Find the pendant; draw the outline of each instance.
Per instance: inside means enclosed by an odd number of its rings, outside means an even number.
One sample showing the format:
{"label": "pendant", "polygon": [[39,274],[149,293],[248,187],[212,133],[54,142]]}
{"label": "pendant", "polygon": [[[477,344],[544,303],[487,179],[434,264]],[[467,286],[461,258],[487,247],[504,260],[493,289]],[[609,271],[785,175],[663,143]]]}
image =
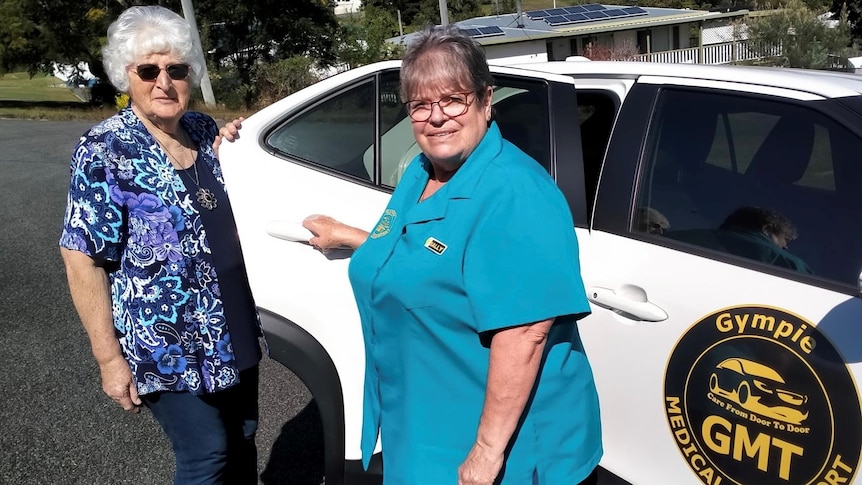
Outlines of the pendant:
{"label": "pendant", "polygon": [[202,207],[208,210],[214,210],[217,206],[217,199],[214,193],[208,189],[202,188],[198,188],[196,194],[197,200]]}

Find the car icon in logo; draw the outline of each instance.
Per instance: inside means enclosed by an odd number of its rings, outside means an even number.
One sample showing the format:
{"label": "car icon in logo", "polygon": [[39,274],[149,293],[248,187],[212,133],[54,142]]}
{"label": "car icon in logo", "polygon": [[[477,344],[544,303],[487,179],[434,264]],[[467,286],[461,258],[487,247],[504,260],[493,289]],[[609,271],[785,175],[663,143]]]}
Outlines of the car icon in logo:
{"label": "car icon in logo", "polygon": [[785,389],[786,383],[780,374],[768,366],[742,358],[729,358],[716,365],[716,371],[711,374],[709,381],[709,389],[713,394],[730,400],[740,405],[743,409],[769,418],[796,425],[801,424],[808,416],[808,412],[800,407],[808,401],[808,396]]}

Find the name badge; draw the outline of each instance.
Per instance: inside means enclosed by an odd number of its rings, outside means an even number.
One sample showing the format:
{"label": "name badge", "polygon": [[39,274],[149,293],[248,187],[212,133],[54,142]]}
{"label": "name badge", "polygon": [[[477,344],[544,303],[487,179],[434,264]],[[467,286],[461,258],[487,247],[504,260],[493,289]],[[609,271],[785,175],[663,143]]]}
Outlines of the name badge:
{"label": "name badge", "polygon": [[424,245],[426,248],[438,255],[442,255],[445,250],[447,249],[447,245],[432,237],[429,237],[426,241]]}

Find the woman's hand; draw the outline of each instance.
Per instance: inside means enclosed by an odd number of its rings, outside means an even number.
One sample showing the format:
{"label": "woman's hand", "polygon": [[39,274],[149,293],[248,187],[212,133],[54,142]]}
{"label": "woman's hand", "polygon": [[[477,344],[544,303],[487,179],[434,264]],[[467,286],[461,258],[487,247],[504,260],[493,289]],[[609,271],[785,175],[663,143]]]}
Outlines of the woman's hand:
{"label": "woman's hand", "polygon": [[129,365],[123,357],[120,356],[108,362],[100,363],[100,369],[103,391],[126,411],[133,413],[138,413],[142,404],[137,392],[135,382]]}
{"label": "woman's hand", "polygon": [[492,485],[502,467],[504,460],[504,456],[502,451],[498,452],[491,449],[476,442],[465,460],[458,469],[458,485]]}
{"label": "woman's hand", "polygon": [[223,140],[230,142],[234,141],[240,137],[239,132],[242,126],[242,122],[246,118],[242,117],[239,117],[227,123],[219,129],[219,133],[213,141],[213,149],[218,157],[218,150]]}
{"label": "woman's hand", "polygon": [[314,237],[310,238],[309,243],[312,247],[321,250],[349,247],[354,249],[360,246],[364,242],[368,235],[366,231],[340,222],[328,216],[322,215],[312,215],[303,220],[303,226],[314,234]]}
{"label": "woman's hand", "polygon": [[120,345],[115,333],[112,314],[112,302],[109,278],[103,267],[96,265],[94,259],[80,251],[61,248],[61,253],[66,269],[72,300],[90,340],[93,354],[100,368],[103,391],[127,411],[135,413],[139,412],[142,403],[137,393],[134,377],[128,363],[123,357]]}

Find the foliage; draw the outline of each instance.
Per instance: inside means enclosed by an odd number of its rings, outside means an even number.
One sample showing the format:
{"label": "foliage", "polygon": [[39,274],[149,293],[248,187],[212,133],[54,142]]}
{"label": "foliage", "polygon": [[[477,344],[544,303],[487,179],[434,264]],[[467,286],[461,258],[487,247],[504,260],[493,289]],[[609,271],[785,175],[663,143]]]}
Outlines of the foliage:
{"label": "foliage", "polygon": [[627,40],[618,45],[608,45],[600,43],[589,43],[586,49],[585,57],[595,61],[632,61],[636,60],[640,53],[634,42]]}
{"label": "foliage", "polygon": [[391,13],[374,6],[367,6],[362,9],[361,14],[350,16],[342,22],[335,56],[339,59],[339,69],[349,69],[383,60],[401,58],[404,49],[385,40],[399,34],[397,21]]}
{"label": "foliage", "polygon": [[321,77],[313,72],[313,62],[305,56],[295,56],[290,58],[281,60],[275,63],[263,65],[258,69],[258,81],[257,85],[259,93],[257,100],[258,107],[263,107],[272,103],[318,81]]}
{"label": "foliage", "polygon": [[[368,8],[378,9],[389,13],[397,19],[400,11],[402,25],[412,25],[419,14],[422,4],[422,0],[363,0],[363,6],[366,10]],[[432,0],[436,3],[439,0]]]}
{"label": "foliage", "polygon": [[[440,24],[440,17],[439,0],[367,0],[362,3],[367,7],[372,7],[380,9],[389,13],[397,18],[398,12],[400,11],[402,24],[408,26],[408,30],[416,30],[427,24]],[[447,8],[448,19],[451,23],[481,15],[480,0],[447,0]]]}
{"label": "foliage", "polygon": [[126,108],[129,104],[130,98],[128,94],[124,93],[118,93],[115,98],[115,109],[120,110]]}
{"label": "foliage", "polygon": [[240,68],[235,65],[226,65],[217,69],[210,69],[209,74],[214,96],[218,103],[230,109],[237,109],[246,108],[251,105],[257,92],[256,88],[252,85],[248,75],[244,75],[240,72]]}
{"label": "foliage", "polygon": [[338,36],[338,24],[331,7],[317,0],[308,0],[284,2],[277,0],[257,0],[253,2],[234,0],[200,0],[196,7],[201,27],[206,35],[202,36],[205,50],[211,53],[209,68],[214,77],[218,77],[222,88],[231,93],[232,103],[240,95],[244,106],[251,107],[259,94],[258,79],[264,65],[299,56],[304,56],[313,60],[318,67],[325,68],[336,64],[335,43]]}
{"label": "foliage", "polygon": [[781,54],[774,60],[774,64],[781,67],[789,67],[819,69],[831,67],[830,55],[840,55],[845,53],[851,41],[849,25],[845,19],[841,19],[835,27],[830,27],[801,0],[789,0],[785,7],[771,15],[766,15],[752,20],[749,25],[749,44],[754,51],[766,57],[772,46],[781,46]]}
{"label": "foliage", "polygon": [[51,73],[54,63],[76,65],[80,62],[88,62],[94,75],[104,78],[100,62],[101,48],[108,25],[122,8],[118,2],[65,0],[0,0],[0,16],[3,20],[3,27],[0,31],[0,72],[23,67],[32,74],[39,72]]}
{"label": "foliage", "polygon": [[851,34],[852,38],[857,41],[862,40],[862,0],[834,0],[830,10],[836,18],[840,18],[842,15],[846,15],[846,19],[850,26]]}

